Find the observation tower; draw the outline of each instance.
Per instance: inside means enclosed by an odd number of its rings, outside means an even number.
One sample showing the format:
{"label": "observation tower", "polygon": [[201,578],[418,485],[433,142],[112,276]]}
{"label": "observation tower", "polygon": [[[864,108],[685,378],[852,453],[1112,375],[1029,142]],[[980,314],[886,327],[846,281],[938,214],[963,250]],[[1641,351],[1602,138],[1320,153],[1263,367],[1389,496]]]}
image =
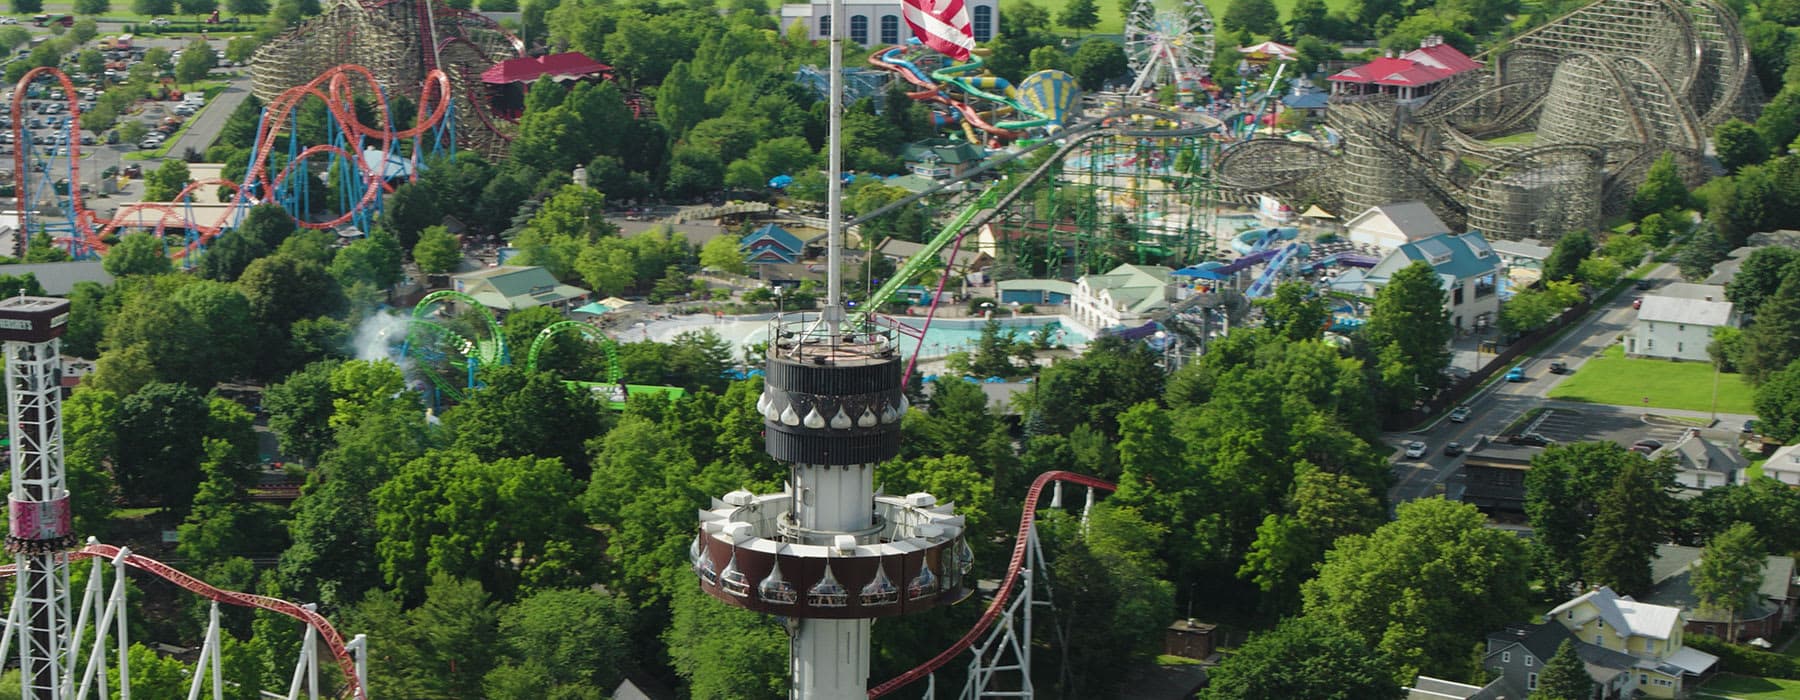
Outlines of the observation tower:
{"label": "observation tower", "polygon": [[763,390],[757,405],[765,420],[766,452],[789,467],[786,490],[768,495],[735,490],[699,514],[701,526],[689,554],[703,589],[722,602],[784,618],[790,637],[790,697],[796,700],[862,700],[867,697],[871,619],[917,612],[964,599],[973,553],[964,538],[964,521],[930,494],[876,495],[875,468],[899,454],[901,420],[908,407],[899,341],[893,329],[876,326],[868,313],[851,321],[842,302],[842,0],[833,0],[828,153],[828,291],[823,312],[779,315],[772,323]]}
{"label": "observation tower", "polygon": [[5,547],[15,556],[17,583],[7,635],[16,634],[24,697],[33,700],[56,699],[73,668],[71,650],[65,646],[70,639],[71,617],[68,551],[73,547],[71,503],[66,485],[61,446],[59,344],[69,318],[70,303],[65,299],[18,296],[0,300],[0,350],[4,351],[11,453],[10,528]]}

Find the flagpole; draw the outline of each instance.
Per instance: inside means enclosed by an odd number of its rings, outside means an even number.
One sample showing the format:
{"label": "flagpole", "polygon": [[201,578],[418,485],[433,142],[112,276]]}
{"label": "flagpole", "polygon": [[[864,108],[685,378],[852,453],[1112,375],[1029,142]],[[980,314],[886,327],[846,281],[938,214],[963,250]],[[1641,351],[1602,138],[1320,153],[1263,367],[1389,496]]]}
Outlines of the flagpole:
{"label": "flagpole", "polygon": [[843,70],[842,45],[845,34],[843,23],[843,0],[829,0],[830,27],[829,46],[829,125],[826,146],[828,152],[827,227],[827,296],[824,313],[834,335],[838,335],[843,318],[841,274],[842,222],[842,166]]}

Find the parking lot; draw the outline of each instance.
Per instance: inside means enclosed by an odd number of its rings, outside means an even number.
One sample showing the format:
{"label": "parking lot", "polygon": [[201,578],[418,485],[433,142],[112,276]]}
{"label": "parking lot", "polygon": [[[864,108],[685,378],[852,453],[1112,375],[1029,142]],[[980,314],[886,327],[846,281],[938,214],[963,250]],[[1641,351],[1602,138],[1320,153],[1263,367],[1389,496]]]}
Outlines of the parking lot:
{"label": "parking lot", "polygon": [[[1627,446],[1641,440],[1655,440],[1665,444],[1673,444],[1689,427],[1668,421],[1647,422],[1642,411],[1596,406],[1579,408],[1545,408],[1538,415],[1527,421],[1519,432],[1523,434],[1536,433],[1558,443],[1604,440]],[[1737,434],[1730,430],[1708,430],[1705,437],[1729,441]]]}

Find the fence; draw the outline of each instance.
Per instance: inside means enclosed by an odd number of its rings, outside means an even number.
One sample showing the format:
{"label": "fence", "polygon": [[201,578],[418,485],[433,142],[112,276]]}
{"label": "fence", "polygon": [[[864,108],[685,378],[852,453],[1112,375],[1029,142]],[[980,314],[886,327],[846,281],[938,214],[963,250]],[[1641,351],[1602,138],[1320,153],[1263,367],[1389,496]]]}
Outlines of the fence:
{"label": "fence", "polygon": [[[1594,300],[1585,300],[1567,309],[1538,330],[1519,337],[1509,344],[1490,361],[1469,375],[1453,383],[1428,400],[1413,414],[1403,414],[1392,428],[1406,427],[1438,413],[1448,407],[1461,403],[1495,374],[1508,368],[1524,353],[1586,315],[1593,308]],[[1603,295],[1603,299],[1611,298]]]}

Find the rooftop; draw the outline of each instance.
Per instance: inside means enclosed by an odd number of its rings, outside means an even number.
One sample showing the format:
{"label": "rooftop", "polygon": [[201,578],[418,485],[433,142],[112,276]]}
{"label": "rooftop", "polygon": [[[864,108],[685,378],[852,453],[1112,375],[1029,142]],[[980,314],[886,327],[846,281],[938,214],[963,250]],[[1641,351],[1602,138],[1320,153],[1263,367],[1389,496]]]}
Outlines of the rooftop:
{"label": "rooftop", "polygon": [[557,81],[578,79],[594,75],[609,77],[613,67],[598,62],[580,52],[567,52],[536,57],[523,57],[503,61],[485,70],[481,75],[482,82],[490,84],[529,83],[547,75]]}
{"label": "rooftop", "polygon": [[1644,296],[1638,315],[1639,321],[1672,323],[1714,327],[1729,325],[1732,317],[1733,303],[1724,300],[1713,301],[1656,295]]}
{"label": "rooftop", "polygon": [[1548,616],[1554,618],[1574,611],[1585,604],[1593,606],[1598,617],[1616,629],[1626,630],[1632,635],[1664,640],[1671,639],[1681,623],[1679,608],[1640,602],[1628,596],[1620,596],[1608,587],[1602,586],[1561,604],[1549,612]]}

